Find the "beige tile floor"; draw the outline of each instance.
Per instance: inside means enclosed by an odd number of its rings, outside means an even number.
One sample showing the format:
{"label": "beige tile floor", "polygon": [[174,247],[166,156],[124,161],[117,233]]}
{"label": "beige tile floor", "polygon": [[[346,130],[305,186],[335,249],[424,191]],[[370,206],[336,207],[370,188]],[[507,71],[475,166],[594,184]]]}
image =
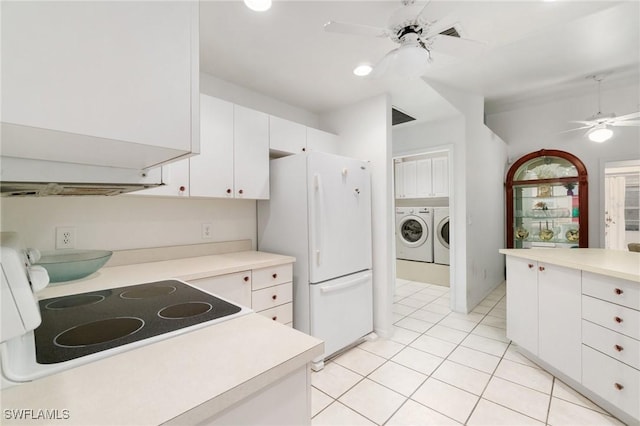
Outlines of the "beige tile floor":
{"label": "beige tile floor", "polygon": [[393,307],[395,332],[392,338],[365,342],[328,362],[322,371],[312,373],[312,426],[331,425],[537,425],[621,425],[616,419],[554,377],[523,357],[505,336],[505,287],[501,286],[495,290],[472,312],[466,315],[450,311],[449,288],[398,279]]}

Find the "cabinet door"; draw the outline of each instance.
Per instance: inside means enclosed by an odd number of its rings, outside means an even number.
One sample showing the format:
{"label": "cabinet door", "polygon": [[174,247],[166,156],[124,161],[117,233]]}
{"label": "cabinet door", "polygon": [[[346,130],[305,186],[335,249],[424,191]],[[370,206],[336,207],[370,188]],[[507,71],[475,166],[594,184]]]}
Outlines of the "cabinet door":
{"label": "cabinet door", "polygon": [[306,147],[308,151],[317,151],[336,154],[338,153],[338,136],[334,134],[308,127],[306,129]]}
{"label": "cabinet door", "polygon": [[269,116],[261,112],[240,106],[234,104],[234,160],[235,174],[234,185],[236,198],[269,199]]}
{"label": "cabinet door", "polygon": [[404,198],[415,198],[417,194],[417,185],[416,187],[417,179],[417,165],[415,160],[410,160],[402,162],[403,174],[403,190]]}
{"label": "cabinet door", "polygon": [[191,195],[198,196],[223,197],[234,198],[234,104],[206,95],[201,95],[201,115],[200,136],[202,148],[200,156],[190,158],[191,168]]}
{"label": "cabinet door", "polygon": [[436,197],[449,197],[449,183],[448,160],[448,156],[443,156],[441,157],[435,157],[431,159],[432,163],[432,194]]}
{"label": "cabinet door", "polygon": [[507,310],[506,333],[507,337],[534,355],[538,355],[538,293],[537,270],[538,266],[536,262],[507,255],[506,261],[507,271],[507,289],[506,293],[507,303]]}
{"label": "cabinet door", "polygon": [[306,150],[307,129],[304,125],[273,116],[269,116],[269,146],[270,150],[286,154],[295,154],[300,153]]}
{"label": "cabinet door", "polygon": [[202,290],[214,295],[219,296],[232,302],[247,307],[251,307],[251,270],[237,273],[229,274],[188,281],[190,284]]}
{"label": "cabinet door", "polygon": [[576,381],[581,381],[581,334],[582,330],[581,283],[581,271],[557,266],[538,263],[538,300],[539,334],[538,356]]}
{"label": "cabinet door", "polygon": [[425,198],[433,196],[432,183],[432,164],[431,159],[421,159],[416,161],[416,198]]}
{"label": "cabinet door", "polygon": [[[2,121],[12,128],[11,137],[3,138],[3,155],[117,167],[146,168],[198,150],[198,134],[192,130],[198,121],[199,110],[198,55],[198,2],[3,2],[2,9]],[[27,135],[31,136],[28,144],[23,142]],[[40,136],[44,130],[51,131],[44,137]]]}
{"label": "cabinet door", "polygon": [[169,196],[176,197],[189,196],[189,158],[165,165],[161,167],[161,180],[164,185],[157,187],[135,192],[131,195]]}

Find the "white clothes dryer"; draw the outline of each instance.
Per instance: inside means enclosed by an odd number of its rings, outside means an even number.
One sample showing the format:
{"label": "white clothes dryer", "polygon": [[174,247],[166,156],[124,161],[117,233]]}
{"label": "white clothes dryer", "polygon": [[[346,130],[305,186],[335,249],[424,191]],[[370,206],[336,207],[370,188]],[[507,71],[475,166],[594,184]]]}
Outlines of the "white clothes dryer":
{"label": "white clothes dryer", "polygon": [[433,209],[425,207],[396,207],[396,258],[399,259],[426,262],[433,262]]}
{"label": "white clothes dryer", "polygon": [[436,207],[433,212],[434,220],[434,262],[439,264],[448,265],[450,264],[449,233],[449,207]]}

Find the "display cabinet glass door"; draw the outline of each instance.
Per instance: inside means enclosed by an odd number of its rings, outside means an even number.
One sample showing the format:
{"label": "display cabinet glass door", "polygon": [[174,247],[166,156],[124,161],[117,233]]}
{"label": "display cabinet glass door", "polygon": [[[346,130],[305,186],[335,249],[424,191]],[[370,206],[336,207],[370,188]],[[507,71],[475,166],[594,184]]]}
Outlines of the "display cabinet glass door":
{"label": "display cabinet glass door", "polygon": [[555,150],[542,150],[523,157],[512,166],[507,175],[506,187],[507,195],[507,248],[555,247],[588,247],[587,213],[587,197],[588,193],[586,169],[580,160],[568,153]]}

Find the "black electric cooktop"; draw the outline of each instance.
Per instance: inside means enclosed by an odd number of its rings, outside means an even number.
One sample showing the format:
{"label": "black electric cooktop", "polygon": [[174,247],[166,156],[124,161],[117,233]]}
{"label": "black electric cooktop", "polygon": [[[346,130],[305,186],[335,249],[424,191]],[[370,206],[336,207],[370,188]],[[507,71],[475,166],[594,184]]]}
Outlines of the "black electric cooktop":
{"label": "black electric cooktop", "polygon": [[74,359],[195,325],[240,312],[241,308],[177,280],[168,280],[41,300],[39,304],[42,319],[42,323],[35,331],[36,361],[40,364],[53,364]]}

